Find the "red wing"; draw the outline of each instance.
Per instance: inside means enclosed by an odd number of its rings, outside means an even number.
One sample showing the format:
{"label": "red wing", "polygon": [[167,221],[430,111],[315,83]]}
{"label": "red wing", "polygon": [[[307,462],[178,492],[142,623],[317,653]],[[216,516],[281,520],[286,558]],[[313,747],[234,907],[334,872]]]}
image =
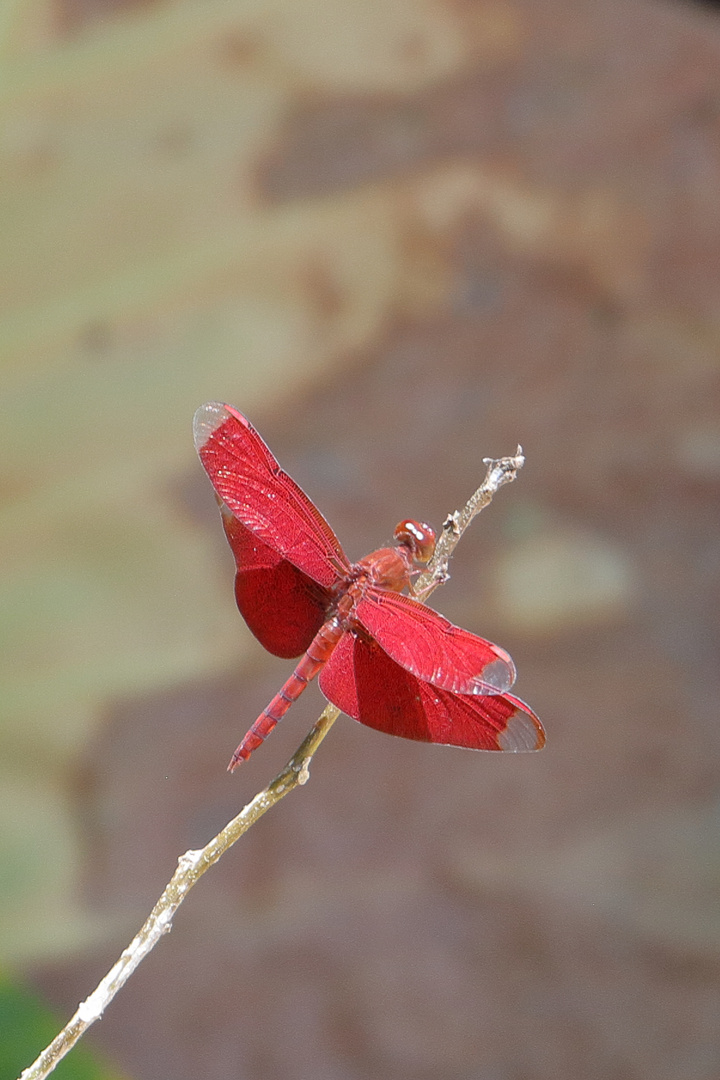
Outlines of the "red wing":
{"label": "red wing", "polygon": [[366,725],[389,734],[415,740],[481,750],[497,750],[519,752],[541,749],[545,743],[545,733],[539,720],[526,704],[511,694],[479,695],[461,695],[447,691],[420,679],[394,661],[372,640],[367,641],[351,633],[345,633],[320,675],[319,684],[324,695],[346,714]]}
{"label": "red wing", "polygon": [[438,688],[462,694],[487,695],[502,694],[510,688],[515,680],[515,668],[511,657],[499,647],[455,625],[425,605],[410,597],[377,588],[368,588],[354,610],[354,617],[378,642],[382,649],[398,664],[412,674]]}
{"label": "red wing", "polygon": [[[194,418],[195,447],[219,497],[234,517],[266,547],[270,549],[319,585],[329,589],[350,565],[332,530],[315,506],[298,486],[282,469],[256,430],[242,414],[230,406],[212,402],[199,407]],[[238,564],[244,553],[244,546],[238,552],[233,548]]]}
{"label": "red wing", "polygon": [[270,653],[285,658],[296,657],[305,651],[325,620],[330,602],[329,592],[259,539],[234,516],[225,504],[221,504],[223,525],[237,564],[235,594],[238,607],[253,634]]}

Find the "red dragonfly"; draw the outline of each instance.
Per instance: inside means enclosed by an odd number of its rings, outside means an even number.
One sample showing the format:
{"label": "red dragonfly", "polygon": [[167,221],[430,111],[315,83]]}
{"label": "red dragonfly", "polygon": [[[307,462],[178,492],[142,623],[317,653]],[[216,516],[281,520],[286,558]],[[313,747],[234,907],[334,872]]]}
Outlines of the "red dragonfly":
{"label": "red dragonfly", "polygon": [[198,409],[194,421],[195,446],[216,492],[225,531],[236,562],[235,594],[238,608],[258,641],[272,654],[288,659],[303,655],[292,675],[250,728],[227,766],[231,772],[258,747],[315,676],[325,697],[347,715],[372,728],[404,738],[481,750],[530,751],[543,747],[546,735],[538,718],[524,702],[507,692],[516,678],[512,658],[499,647],[453,624],[402,590],[412,590],[412,578],[434,553],[435,533],[428,524],[402,520],[393,532],[397,546],[380,548],[352,565],[324,517],[294,481],[284,472],[259,434],[241,413],[227,404],[209,403]]}

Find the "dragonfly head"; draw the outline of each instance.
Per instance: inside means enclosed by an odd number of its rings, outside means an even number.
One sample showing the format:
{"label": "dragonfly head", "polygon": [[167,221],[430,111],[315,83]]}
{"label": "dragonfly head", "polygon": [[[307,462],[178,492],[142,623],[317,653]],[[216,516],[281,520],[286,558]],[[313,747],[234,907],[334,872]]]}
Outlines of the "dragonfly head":
{"label": "dragonfly head", "polygon": [[436,537],[435,531],[430,525],[409,519],[399,522],[394,531],[394,536],[397,542],[408,550],[414,562],[421,563],[427,563],[434,553]]}

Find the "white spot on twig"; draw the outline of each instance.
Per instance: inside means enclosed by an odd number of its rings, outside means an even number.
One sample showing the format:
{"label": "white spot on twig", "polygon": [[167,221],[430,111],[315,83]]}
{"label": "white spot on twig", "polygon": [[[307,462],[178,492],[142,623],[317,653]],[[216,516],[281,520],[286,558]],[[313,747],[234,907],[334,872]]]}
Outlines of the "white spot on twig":
{"label": "white spot on twig", "polygon": [[178,868],[183,872],[191,871],[197,868],[200,862],[203,852],[202,850],[194,849],[190,849],[178,858]]}

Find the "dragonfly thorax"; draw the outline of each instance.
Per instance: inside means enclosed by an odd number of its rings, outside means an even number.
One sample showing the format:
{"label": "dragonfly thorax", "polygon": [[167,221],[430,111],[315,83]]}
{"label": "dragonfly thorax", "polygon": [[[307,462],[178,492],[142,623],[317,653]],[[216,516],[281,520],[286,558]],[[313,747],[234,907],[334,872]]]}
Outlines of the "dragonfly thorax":
{"label": "dragonfly thorax", "polygon": [[381,548],[360,560],[353,568],[357,575],[356,580],[359,587],[366,583],[395,592],[401,592],[410,582],[413,571],[413,559],[406,547],[401,546],[396,548]]}
{"label": "dragonfly thorax", "polygon": [[401,592],[410,584],[412,577],[416,572],[415,563],[426,563],[433,555],[435,544],[435,533],[430,525],[407,519],[399,523],[393,533],[398,542],[397,546],[381,548],[360,560],[352,567],[352,576],[354,583],[354,593],[359,594],[365,581],[369,584],[395,592]]}

